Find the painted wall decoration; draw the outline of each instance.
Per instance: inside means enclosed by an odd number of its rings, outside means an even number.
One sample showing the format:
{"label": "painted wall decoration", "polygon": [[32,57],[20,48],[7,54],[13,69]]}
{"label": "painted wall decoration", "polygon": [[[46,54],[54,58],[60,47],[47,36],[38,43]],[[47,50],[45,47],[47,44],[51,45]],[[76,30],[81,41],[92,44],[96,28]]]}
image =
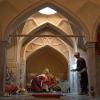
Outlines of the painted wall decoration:
{"label": "painted wall decoration", "polygon": [[[16,83],[16,68],[12,66],[12,64],[9,65],[9,67],[7,67],[7,69],[6,69],[6,78],[5,78],[5,84],[11,84],[11,83]],[[11,65],[11,66],[10,66]]]}

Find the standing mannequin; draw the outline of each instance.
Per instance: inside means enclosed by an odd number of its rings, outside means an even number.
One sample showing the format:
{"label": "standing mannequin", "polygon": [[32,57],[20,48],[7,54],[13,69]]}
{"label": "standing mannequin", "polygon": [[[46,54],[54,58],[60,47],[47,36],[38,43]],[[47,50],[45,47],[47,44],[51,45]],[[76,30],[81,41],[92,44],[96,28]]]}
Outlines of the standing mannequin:
{"label": "standing mannequin", "polygon": [[74,56],[77,60],[77,68],[72,70],[73,71],[78,71],[80,81],[81,93],[79,94],[83,95],[88,94],[88,77],[87,72],[86,63],[84,59],[85,58],[80,57],[80,53],[78,52],[76,52]]}

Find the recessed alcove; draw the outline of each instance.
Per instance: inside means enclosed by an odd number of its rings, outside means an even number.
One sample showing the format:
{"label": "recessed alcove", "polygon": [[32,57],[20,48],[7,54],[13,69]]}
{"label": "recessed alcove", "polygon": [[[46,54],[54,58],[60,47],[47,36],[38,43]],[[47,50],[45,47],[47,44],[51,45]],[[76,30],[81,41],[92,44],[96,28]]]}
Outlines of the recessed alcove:
{"label": "recessed alcove", "polygon": [[38,50],[34,52],[29,56],[26,62],[27,75],[32,74],[30,73],[37,74],[41,74],[45,68],[49,68],[51,73],[61,80],[68,80],[68,62],[67,60],[63,55],[53,48],[48,46],[44,46],[46,47],[43,47]]}

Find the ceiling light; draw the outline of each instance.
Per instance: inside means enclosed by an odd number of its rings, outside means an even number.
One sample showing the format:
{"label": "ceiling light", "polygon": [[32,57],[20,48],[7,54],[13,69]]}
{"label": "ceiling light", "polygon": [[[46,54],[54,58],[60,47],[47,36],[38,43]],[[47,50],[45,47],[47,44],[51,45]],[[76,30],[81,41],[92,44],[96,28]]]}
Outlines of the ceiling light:
{"label": "ceiling light", "polygon": [[49,7],[46,7],[38,11],[43,14],[49,15],[57,13],[58,12],[53,9]]}

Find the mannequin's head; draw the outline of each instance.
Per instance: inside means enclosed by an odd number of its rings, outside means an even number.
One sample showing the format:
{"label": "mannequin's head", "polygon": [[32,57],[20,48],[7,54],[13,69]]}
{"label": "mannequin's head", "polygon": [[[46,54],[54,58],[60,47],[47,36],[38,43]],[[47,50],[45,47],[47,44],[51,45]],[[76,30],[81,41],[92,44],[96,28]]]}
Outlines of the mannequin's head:
{"label": "mannequin's head", "polygon": [[80,58],[80,53],[78,52],[77,51],[74,55],[75,58]]}

